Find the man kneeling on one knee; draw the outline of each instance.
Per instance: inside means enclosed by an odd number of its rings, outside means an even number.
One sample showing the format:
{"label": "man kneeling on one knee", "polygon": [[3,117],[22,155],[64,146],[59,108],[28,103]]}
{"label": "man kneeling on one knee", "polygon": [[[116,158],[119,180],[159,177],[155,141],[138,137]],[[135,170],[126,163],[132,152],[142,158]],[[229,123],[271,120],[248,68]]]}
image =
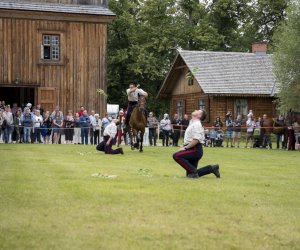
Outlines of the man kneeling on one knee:
{"label": "man kneeling on one knee", "polygon": [[198,178],[205,175],[213,173],[217,178],[220,178],[219,168],[219,164],[212,165],[208,165],[197,170],[198,163],[200,159],[201,159],[203,155],[203,151],[202,144],[204,144],[205,135],[204,130],[202,126],[201,121],[205,120],[206,116],[206,112],[203,110],[195,110],[192,114],[192,118],[190,123],[185,132],[184,139],[184,147],[180,148],[178,151],[173,154],[173,159],[186,170],[187,176],[189,178]]}
{"label": "man kneeling on one knee", "polygon": [[113,119],[109,125],[107,125],[103,133],[104,140],[98,145],[97,145],[96,149],[100,151],[104,151],[106,155],[107,154],[124,154],[123,150],[122,148],[112,149],[113,142],[115,137],[117,133],[117,128],[116,124],[120,121],[117,119]]}

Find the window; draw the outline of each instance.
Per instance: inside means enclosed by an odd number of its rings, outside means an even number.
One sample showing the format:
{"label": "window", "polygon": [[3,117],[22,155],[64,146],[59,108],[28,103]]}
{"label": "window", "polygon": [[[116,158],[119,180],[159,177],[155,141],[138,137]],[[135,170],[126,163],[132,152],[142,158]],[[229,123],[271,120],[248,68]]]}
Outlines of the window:
{"label": "window", "polygon": [[247,100],[245,99],[236,99],[235,104],[235,116],[234,118],[236,118],[236,116],[240,114],[241,115],[243,120],[246,120],[247,116],[248,107]]}
{"label": "window", "polygon": [[176,112],[181,120],[184,116],[184,101],[182,100],[178,101],[176,103]]}
{"label": "window", "polygon": [[55,35],[45,34],[47,35],[43,35],[41,57],[42,59],[47,60],[59,61],[60,59],[60,37],[59,35]]}
{"label": "window", "polygon": [[199,99],[199,106],[198,104],[199,108],[199,109],[204,110],[206,110],[206,107],[204,99]]}

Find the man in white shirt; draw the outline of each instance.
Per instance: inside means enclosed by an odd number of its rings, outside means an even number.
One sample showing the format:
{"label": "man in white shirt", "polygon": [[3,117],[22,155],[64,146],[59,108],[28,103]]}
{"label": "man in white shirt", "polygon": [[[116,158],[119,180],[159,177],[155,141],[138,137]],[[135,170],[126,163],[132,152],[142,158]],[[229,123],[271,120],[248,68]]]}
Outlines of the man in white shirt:
{"label": "man in white shirt", "polygon": [[139,89],[139,84],[133,82],[129,84],[129,88],[126,91],[128,98],[128,105],[126,114],[126,118],[125,122],[127,126],[129,123],[130,117],[133,110],[136,105],[137,105],[139,97],[140,96],[142,95],[146,97],[148,96],[148,93],[143,90],[140,87]]}
{"label": "man in white shirt", "polygon": [[103,141],[98,145],[97,145],[96,149],[100,151],[104,151],[106,155],[107,154],[124,154],[123,150],[122,148],[112,149],[113,142],[115,138],[117,132],[117,128],[116,124],[120,121],[117,119],[112,119],[111,123],[108,125],[107,126],[104,130],[103,137],[104,135],[104,141]]}
{"label": "man in white shirt", "polygon": [[188,178],[198,178],[205,175],[212,173],[218,178],[220,178],[219,168],[218,164],[214,165],[210,165],[197,169],[198,163],[203,156],[203,152],[202,145],[204,142],[205,137],[204,130],[201,123],[206,117],[206,112],[203,110],[195,110],[192,114],[192,118],[189,125],[185,131],[184,142],[184,147],[180,148],[178,151],[173,154],[173,159],[186,170]]}

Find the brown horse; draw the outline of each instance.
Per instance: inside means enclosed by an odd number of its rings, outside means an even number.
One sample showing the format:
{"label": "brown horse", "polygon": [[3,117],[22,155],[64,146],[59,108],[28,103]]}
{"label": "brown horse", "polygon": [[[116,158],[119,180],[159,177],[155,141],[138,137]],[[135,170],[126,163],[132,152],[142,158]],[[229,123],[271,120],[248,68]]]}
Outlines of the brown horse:
{"label": "brown horse", "polygon": [[273,131],[273,123],[271,119],[267,118],[263,118],[261,122],[261,129],[262,143],[262,147],[265,148],[267,147],[272,148],[271,135],[271,134]]}
{"label": "brown horse", "polygon": [[277,149],[279,149],[280,139],[283,138],[282,145],[282,149],[286,149],[287,145],[288,135],[288,129],[285,119],[281,120],[274,118],[273,121],[273,132],[276,136],[276,139]]}
{"label": "brown horse", "polygon": [[[137,106],[134,108],[131,114],[129,122],[129,127],[128,125],[125,129],[127,133],[128,132],[130,136],[130,143],[132,151],[135,148],[139,149],[140,152],[143,152],[143,139],[147,122],[145,114],[145,110],[146,100],[144,96],[140,96],[139,99]],[[135,138],[135,143],[133,143],[133,142]]]}

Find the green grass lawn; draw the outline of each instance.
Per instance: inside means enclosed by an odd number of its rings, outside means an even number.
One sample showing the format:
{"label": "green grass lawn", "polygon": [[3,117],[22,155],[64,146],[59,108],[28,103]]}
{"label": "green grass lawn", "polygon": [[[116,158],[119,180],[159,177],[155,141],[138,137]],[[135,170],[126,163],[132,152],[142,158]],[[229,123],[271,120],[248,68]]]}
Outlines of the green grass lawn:
{"label": "green grass lawn", "polygon": [[198,167],[212,163],[220,163],[221,179],[217,179],[213,174],[197,179],[187,179],[183,170],[171,157],[176,148],[145,147],[143,154],[125,147],[125,155],[105,155],[95,150],[93,146],[69,145],[11,145],[0,144],[1,163],[0,172],[0,192],[1,202],[0,225],[0,249],[181,249],[300,249],[300,152],[291,152],[280,150],[213,148],[205,148],[204,156]]}

